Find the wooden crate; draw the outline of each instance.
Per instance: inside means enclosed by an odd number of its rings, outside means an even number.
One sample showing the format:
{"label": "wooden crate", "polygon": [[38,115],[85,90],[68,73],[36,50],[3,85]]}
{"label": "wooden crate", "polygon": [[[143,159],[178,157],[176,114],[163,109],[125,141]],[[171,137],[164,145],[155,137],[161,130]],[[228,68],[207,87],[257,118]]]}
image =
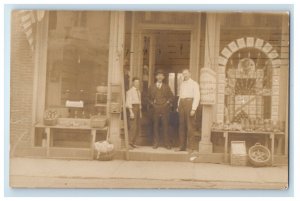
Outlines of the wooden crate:
{"label": "wooden crate", "polygon": [[245,141],[232,141],[231,144],[231,153],[230,157],[231,165],[238,166],[245,166],[247,165],[248,157],[246,149],[246,145]]}

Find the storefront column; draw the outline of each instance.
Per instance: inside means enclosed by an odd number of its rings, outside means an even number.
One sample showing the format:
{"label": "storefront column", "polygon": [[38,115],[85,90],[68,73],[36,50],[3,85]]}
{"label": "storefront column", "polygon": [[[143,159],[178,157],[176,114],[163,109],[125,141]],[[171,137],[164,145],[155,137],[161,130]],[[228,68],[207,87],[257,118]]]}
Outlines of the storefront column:
{"label": "storefront column", "polygon": [[34,134],[35,124],[43,121],[43,117],[45,108],[46,88],[47,60],[48,39],[49,11],[45,11],[44,16],[42,20],[36,23],[36,39],[34,53],[34,74],[33,87],[32,116],[32,120],[31,141],[31,145],[34,146]]}
{"label": "storefront column", "polygon": [[[121,89],[121,84],[122,77],[121,72],[121,68],[123,68],[123,61],[124,45],[125,13],[122,11],[117,11],[115,12],[111,12],[110,19],[110,29],[109,54],[108,77],[108,92],[109,90],[108,97],[108,116],[110,120],[109,129],[110,127],[110,139],[109,137],[110,142],[114,144],[114,148],[118,151],[121,147],[120,129],[121,121],[121,113],[110,112],[111,110],[112,90],[112,86],[117,86]],[[121,107],[121,96],[122,94],[120,89],[118,94],[120,102],[119,103]]]}
{"label": "storefront column", "polygon": [[[287,15],[283,15],[282,18],[282,22],[281,51],[280,55],[281,60],[280,73],[280,87],[279,114],[279,120],[281,121],[285,121],[285,132],[284,155],[286,155],[287,157],[288,151],[288,135],[289,137],[288,128],[288,119],[289,111],[288,113],[289,92],[288,88],[289,82],[289,16]],[[281,147],[283,142],[282,138],[279,139],[279,145],[277,146]],[[280,148],[277,149],[281,150]]]}
{"label": "storefront column", "polygon": [[[220,24],[218,14],[212,13],[206,13],[206,24],[205,45],[204,68],[210,68],[216,72],[218,65],[219,45],[220,37]],[[213,149],[212,150],[211,133],[211,128],[213,120],[214,109],[214,105],[204,104],[202,112],[202,123],[201,140],[199,143],[199,154],[205,154],[212,153]],[[200,82],[201,84],[201,79]]]}

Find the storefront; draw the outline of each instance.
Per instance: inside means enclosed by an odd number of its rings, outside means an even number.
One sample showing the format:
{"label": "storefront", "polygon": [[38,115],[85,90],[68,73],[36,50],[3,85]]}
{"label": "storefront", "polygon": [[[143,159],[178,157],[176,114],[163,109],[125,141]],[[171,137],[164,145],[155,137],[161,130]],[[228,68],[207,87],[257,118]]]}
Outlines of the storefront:
{"label": "storefront", "polygon": [[[92,142],[106,139],[107,132],[120,158],[125,156],[125,137],[122,107],[123,92],[131,85],[130,81],[132,77],[137,76],[142,80],[142,97],[146,96],[149,85],[154,82],[154,73],[158,68],[166,71],[166,81],[177,98],[182,78],[181,71],[186,68],[190,69],[193,79],[200,83],[201,105],[198,110],[194,146],[199,150],[199,155],[203,156],[200,162],[226,162],[231,140],[245,140],[248,147],[258,142],[269,147],[278,163],[287,159],[288,141],[288,105],[289,45],[289,16],[284,14],[252,13],[159,12],[60,11],[47,11],[37,27],[35,54],[33,76],[32,121],[30,135],[32,149],[42,152],[46,157],[65,158],[92,158]],[[142,146],[150,146],[152,142],[151,118],[147,109],[146,101],[143,101],[142,131],[137,142]],[[107,116],[108,125],[102,129],[91,126],[90,121],[96,116]],[[175,118],[169,123],[174,146],[176,145],[178,125]],[[45,114],[59,117],[55,126],[44,125]],[[171,112],[176,117],[176,103]]]}

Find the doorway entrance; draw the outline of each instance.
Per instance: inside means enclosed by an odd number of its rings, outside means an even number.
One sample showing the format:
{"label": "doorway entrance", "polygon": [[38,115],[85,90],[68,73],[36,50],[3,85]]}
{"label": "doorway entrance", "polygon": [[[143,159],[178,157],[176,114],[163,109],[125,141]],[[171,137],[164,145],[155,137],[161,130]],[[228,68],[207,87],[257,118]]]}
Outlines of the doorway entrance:
{"label": "doorway entrance", "polygon": [[[169,133],[172,145],[173,146],[177,146],[178,142],[178,113],[176,112],[180,86],[183,79],[181,73],[184,68],[189,68],[190,63],[191,31],[163,30],[147,30],[142,33],[142,42],[141,46],[142,50],[142,116],[142,128],[137,144],[144,146],[151,146],[153,141],[153,128],[152,123],[153,123],[151,111],[149,107],[147,99],[148,89],[151,84],[155,83],[155,72],[159,69],[165,71],[165,78],[164,82],[169,85],[175,98],[170,112]],[[163,145],[163,139],[161,134],[160,144]]]}

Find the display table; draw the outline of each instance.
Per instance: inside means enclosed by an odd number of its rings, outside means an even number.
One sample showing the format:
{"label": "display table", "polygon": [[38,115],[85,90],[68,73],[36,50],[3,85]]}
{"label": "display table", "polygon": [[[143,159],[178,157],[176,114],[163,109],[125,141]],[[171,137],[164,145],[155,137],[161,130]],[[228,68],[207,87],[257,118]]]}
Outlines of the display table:
{"label": "display table", "polygon": [[51,132],[52,129],[71,130],[86,130],[91,136],[90,144],[89,148],[73,148],[63,147],[63,149],[65,149],[88,150],[90,153],[90,158],[93,159],[94,157],[94,144],[96,140],[96,135],[97,131],[104,131],[106,134],[107,136],[108,131],[108,127],[98,128],[93,128],[89,126],[65,126],[61,125],[49,126],[42,124],[36,124],[35,127],[36,128],[44,129],[44,131],[46,135],[46,155],[47,157],[51,157],[50,155],[50,151],[55,149],[55,147],[53,147],[53,133],[55,132]]}
{"label": "display table", "polygon": [[224,138],[225,138],[224,147],[224,158],[225,162],[228,162],[228,139],[230,134],[234,134],[249,135],[254,135],[252,134],[259,135],[264,135],[269,137],[271,141],[271,161],[273,165],[274,157],[274,149],[275,135],[285,135],[285,133],[283,132],[275,132],[257,131],[239,131],[221,130],[214,129],[210,132],[215,133],[222,133]]}

